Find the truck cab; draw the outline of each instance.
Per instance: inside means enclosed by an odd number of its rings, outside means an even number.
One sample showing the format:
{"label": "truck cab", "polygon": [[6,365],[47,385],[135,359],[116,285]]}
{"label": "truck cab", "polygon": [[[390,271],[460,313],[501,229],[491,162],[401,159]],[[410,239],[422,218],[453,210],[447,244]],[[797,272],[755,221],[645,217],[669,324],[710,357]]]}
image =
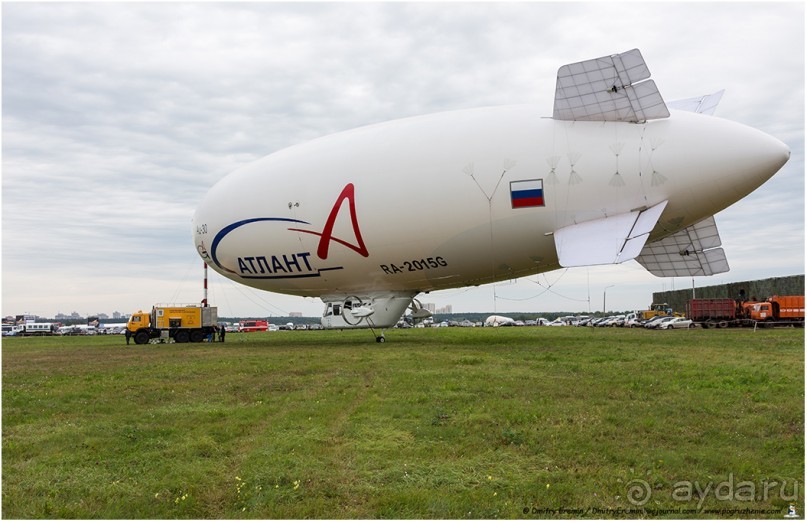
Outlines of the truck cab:
{"label": "truck cab", "polygon": [[768,302],[757,302],[755,303],[746,303],[744,306],[747,318],[757,321],[773,320],[774,318],[772,303]]}
{"label": "truck cab", "polygon": [[141,328],[146,328],[150,326],[149,314],[141,311],[136,312],[138,313],[133,313],[129,319],[127,323],[127,328],[130,332],[135,333]]}

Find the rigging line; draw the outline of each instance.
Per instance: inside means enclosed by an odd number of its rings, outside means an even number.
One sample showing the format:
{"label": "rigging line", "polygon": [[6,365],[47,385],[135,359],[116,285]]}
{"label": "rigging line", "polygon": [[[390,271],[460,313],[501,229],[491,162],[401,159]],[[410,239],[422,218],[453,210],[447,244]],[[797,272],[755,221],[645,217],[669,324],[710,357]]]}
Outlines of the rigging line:
{"label": "rigging line", "polygon": [[546,293],[550,290],[546,289],[541,292],[533,296],[525,298],[514,298],[500,297],[498,298],[507,301],[526,301],[537,298]]}
{"label": "rigging line", "polygon": [[188,280],[190,272],[193,266],[193,265],[199,260],[195,259],[188,263],[185,273],[183,277],[177,284],[169,302],[170,303],[176,303],[179,298],[180,293],[182,292],[182,288]]}
{"label": "rigging line", "polygon": [[561,294],[549,288],[546,290],[553,294],[564,299],[577,302],[588,302],[588,299],[578,299],[569,297]]}
{"label": "rigging line", "polygon": [[[551,287],[558,283],[566,274],[570,268],[564,268],[558,277],[554,282],[550,283],[546,273],[541,273],[546,281],[547,287]],[[537,279],[534,281],[527,279],[530,281],[543,287],[543,285]]]}
{"label": "rigging line", "polygon": [[288,316],[289,314],[288,312],[264,300],[264,303],[262,304],[258,302],[253,298],[257,296],[249,294],[245,292],[238,286],[236,286],[234,282],[230,284],[242,295],[253,303],[261,307],[265,310],[268,310],[265,305],[267,305],[279,311],[285,315],[283,316]]}
{"label": "rigging line", "polygon": [[550,283],[548,278],[545,273],[539,275],[543,275],[547,283],[547,286],[545,286],[536,279],[535,281],[528,279],[529,281],[534,283],[541,287],[546,289],[541,295],[547,291],[548,291],[557,296],[568,300],[580,302],[588,302],[588,299],[577,299],[569,297],[552,290],[552,287],[559,283],[562,278],[566,275],[569,270],[568,268],[565,268],[554,282]]}
{"label": "rigging line", "polygon": [[490,197],[489,200],[492,200],[493,197],[497,191],[500,185],[502,180],[509,169],[506,167],[502,172],[499,179],[498,180]]}
{"label": "rigging line", "polygon": [[[472,162],[466,167],[465,172],[471,177],[486,199],[488,204],[489,224],[489,228],[491,276],[491,281],[495,283],[496,277],[495,259],[494,236],[494,226],[492,204],[492,200],[508,170],[515,164],[506,158],[504,168],[501,173],[491,194],[489,196],[476,178]],[[496,307],[496,302],[497,296],[494,284],[493,292],[494,312]]]}
{"label": "rigging line", "polygon": [[544,287],[538,283],[536,283],[540,286],[545,289],[541,292],[533,296],[525,298],[516,298],[498,297],[498,299],[510,301],[525,301],[537,298],[544,294],[548,292],[561,298],[576,302],[588,302],[588,299],[578,299],[569,297],[556,292],[549,287]]}
{"label": "rigging line", "polygon": [[285,316],[289,316],[291,313],[275,305],[263,297],[263,293],[257,293],[252,295],[254,297],[268,306],[275,309],[281,313]]}
{"label": "rigging line", "polygon": [[[234,310],[230,303],[225,287],[220,286],[217,279],[214,283],[214,278],[209,278],[208,283],[208,292],[212,298],[212,302],[215,303],[218,309],[218,317],[235,317]],[[219,302],[219,293],[227,304],[226,308],[222,307]],[[211,299],[207,301],[210,303]],[[227,309],[227,312],[223,311]]]}

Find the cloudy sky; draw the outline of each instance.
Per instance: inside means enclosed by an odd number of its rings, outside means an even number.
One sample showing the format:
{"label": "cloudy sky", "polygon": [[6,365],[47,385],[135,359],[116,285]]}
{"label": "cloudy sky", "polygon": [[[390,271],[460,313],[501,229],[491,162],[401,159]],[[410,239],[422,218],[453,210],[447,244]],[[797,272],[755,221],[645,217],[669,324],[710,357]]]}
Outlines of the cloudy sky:
{"label": "cloudy sky", "polygon": [[[208,188],[232,170],[282,148],[344,129],[431,112],[514,103],[542,103],[551,116],[556,69],[567,63],[640,48],[665,99],[675,100],[727,89],[715,116],[742,122],[778,137],[792,149],[791,161],[765,185],[716,217],[732,271],[710,278],[695,278],[696,286],[804,273],[804,5],[800,3],[682,3],[250,3],[244,4],[2,3],[2,314],[127,313],[161,302],[199,302],[203,267],[190,238],[190,217]],[[692,287],[691,279],[657,279],[632,261],[620,266],[562,270],[509,283],[434,293],[421,301],[453,306],[455,311],[510,311],[599,310],[607,286],[607,309],[641,308],[649,304],[653,291]],[[266,293],[237,285],[211,272],[211,299],[223,315],[321,314],[320,300]]]}

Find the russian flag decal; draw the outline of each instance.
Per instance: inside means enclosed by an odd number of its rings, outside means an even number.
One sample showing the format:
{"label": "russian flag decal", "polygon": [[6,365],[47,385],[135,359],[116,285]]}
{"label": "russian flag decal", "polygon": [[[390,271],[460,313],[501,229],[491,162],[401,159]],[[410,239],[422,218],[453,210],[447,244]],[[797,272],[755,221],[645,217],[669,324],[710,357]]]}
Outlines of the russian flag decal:
{"label": "russian flag decal", "polygon": [[511,200],[513,209],[521,208],[536,207],[544,206],[543,183],[542,179],[515,181],[510,183]]}

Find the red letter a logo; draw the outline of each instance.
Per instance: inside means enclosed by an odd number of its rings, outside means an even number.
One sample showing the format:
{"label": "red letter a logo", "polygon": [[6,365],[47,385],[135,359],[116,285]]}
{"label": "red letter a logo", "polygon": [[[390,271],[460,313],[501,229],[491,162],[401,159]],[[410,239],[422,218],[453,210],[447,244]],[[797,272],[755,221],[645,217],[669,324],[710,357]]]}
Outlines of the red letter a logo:
{"label": "red letter a logo", "polygon": [[[329,250],[330,242],[334,241],[355,251],[364,257],[368,257],[369,253],[362,238],[357,219],[354,196],[354,185],[350,182],[344,188],[338,197],[328,217],[324,227],[322,233],[312,231],[296,229],[289,229],[292,230],[317,235],[321,237],[318,247],[317,254],[321,259],[327,259]],[[354,245],[332,235],[337,216],[345,199],[349,204],[349,210],[353,229],[356,240],[358,244]]]}

